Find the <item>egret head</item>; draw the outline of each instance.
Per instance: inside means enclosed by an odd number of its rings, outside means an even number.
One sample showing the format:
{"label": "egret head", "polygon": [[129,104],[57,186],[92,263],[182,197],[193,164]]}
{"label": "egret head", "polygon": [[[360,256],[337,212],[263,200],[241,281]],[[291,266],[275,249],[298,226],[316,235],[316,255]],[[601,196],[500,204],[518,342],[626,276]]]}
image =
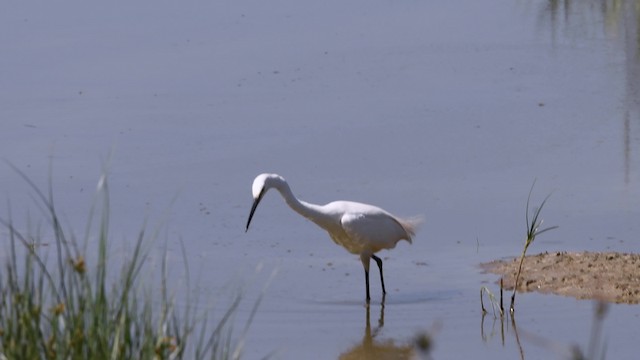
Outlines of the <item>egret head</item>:
{"label": "egret head", "polygon": [[271,188],[276,187],[280,184],[285,182],[284,178],[276,174],[263,173],[257,176],[254,180],[252,186],[252,193],[254,200],[250,213],[246,226],[246,231],[248,231],[249,226],[255,211],[259,203],[266,192]]}

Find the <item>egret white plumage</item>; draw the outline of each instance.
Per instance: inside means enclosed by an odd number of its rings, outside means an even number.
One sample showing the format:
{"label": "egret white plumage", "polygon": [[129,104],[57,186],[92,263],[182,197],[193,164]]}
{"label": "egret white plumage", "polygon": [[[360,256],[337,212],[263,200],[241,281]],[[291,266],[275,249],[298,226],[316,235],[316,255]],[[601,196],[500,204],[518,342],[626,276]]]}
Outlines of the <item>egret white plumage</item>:
{"label": "egret white plumage", "polygon": [[410,244],[421,219],[416,217],[407,219],[399,218],[376,206],[350,201],[335,201],[322,206],[305,202],[298,199],[294,196],[287,182],[281,175],[265,173],[259,175],[253,180],[252,193],[254,200],[246,226],[247,232],[255,211],[262,198],[269,189],[276,188],[292,209],[328,232],[333,241],[351,253],[359,255],[365,271],[366,293],[367,304],[370,300],[369,283],[369,271],[370,259],[374,260],[379,267],[382,292],[386,295],[382,266],[382,260],[374,254],[383,249],[393,249],[400,240],[407,240]]}

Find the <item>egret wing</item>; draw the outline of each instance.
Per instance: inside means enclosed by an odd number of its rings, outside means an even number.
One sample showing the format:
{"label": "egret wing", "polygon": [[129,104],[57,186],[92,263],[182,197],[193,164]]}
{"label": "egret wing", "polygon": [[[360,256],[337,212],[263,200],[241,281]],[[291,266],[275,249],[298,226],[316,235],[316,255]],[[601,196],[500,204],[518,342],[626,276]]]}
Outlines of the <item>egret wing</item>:
{"label": "egret wing", "polygon": [[410,240],[410,236],[400,223],[391,215],[382,211],[377,212],[349,213],[344,214],[341,219],[341,223],[344,230],[354,244],[371,251],[376,252],[382,249],[389,249],[394,247],[399,240],[404,239]]}

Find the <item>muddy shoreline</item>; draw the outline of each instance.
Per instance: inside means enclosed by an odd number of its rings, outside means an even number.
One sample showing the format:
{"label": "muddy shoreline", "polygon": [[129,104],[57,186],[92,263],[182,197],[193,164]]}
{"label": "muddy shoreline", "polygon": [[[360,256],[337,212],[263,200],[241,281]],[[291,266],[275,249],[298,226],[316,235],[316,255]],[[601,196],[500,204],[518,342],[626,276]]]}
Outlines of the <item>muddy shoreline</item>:
{"label": "muddy shoreline", "polygon": [[[580,299],[597,299],[613,303],[640,304],[640,254],[609,252],[546,252],[535,255],[526,256],[524,262],[520,280],[518,286],[518,291],[526,292],[531,291],[556,294],[574,297]],[[498,260],[480,265],[485,271],[503,276],[505,289],[513,289],[520,257],[509,260]]]}

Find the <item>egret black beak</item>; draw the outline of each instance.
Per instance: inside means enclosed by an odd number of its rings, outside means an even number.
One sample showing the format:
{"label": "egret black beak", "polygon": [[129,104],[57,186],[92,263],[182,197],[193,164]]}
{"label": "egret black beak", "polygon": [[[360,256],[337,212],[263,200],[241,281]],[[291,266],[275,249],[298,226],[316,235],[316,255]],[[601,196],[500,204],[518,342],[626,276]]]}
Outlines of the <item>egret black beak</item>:
{"label": "egret black beak", "polygon": [[251,221],[255,211],[264,194],[264,190],[263,190],[258,197],[254,200],[250,213],[246,226],[246,228],[245,232],[247,232]]}

